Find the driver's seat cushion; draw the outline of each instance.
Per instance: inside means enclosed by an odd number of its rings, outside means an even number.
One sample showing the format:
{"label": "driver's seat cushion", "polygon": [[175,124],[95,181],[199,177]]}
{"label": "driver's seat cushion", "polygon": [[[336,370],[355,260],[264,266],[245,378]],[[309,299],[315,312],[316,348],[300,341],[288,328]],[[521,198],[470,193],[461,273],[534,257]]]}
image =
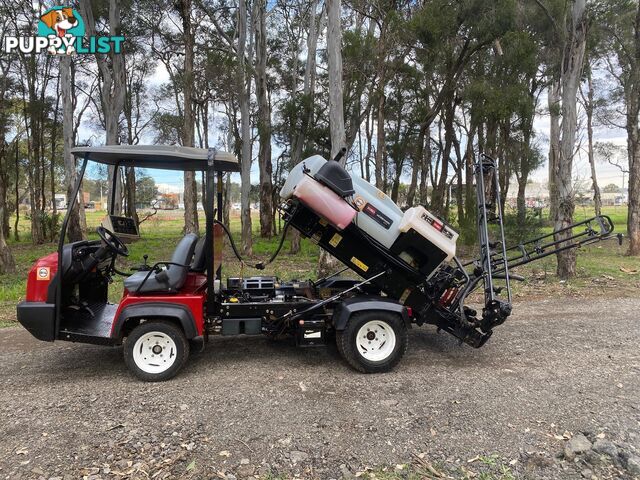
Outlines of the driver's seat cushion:
{"label": "driver's seat cushion", "polygon": [[[196,243],[198,239],[197,235],[193,234],[187,234],[179,242],[174,251],[170,262],[186,266],[169,265],[162,272],[156,273],[151,273],[140,289],[138,293],[174,293],[178,291],[183,287],[186,280],[190,262],[193,256]],[[145,271],[140,271],[128,277],[124,280],[124,286],[130,293],[135,293],[149,272]]]}

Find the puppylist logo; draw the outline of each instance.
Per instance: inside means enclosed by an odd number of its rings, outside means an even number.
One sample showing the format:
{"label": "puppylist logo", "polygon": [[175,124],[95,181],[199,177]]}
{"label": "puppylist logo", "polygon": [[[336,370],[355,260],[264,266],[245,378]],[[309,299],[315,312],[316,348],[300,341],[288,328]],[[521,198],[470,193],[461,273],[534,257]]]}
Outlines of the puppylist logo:
{"label": "puppylist logo", "polygon": [[13,53],[17,51],[24,53],[36,53],[47,52],[52,55],[65,54],[70,54],[121,53],[124,36],[115,36],[85,37],[85,25],[83,19],[75,8],[66,6],[58,6],[49,9],[40,15],[37,27],[37,36],[4,36],[2,44],[2,53]]}

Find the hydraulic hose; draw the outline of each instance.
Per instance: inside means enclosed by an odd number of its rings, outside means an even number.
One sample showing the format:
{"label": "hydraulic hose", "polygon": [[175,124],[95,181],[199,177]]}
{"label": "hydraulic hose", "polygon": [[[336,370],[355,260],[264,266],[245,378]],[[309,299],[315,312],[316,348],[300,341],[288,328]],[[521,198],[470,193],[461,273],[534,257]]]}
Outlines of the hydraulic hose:
{"label": "hydraulic hose", "polygon": [[[266,263],[264,262],[259,262],[252,267],[260,270],[264,270],[266,266],[273,262],[280,252],[284,243],[289,226],[289,221],[287,221],[283,229],[278,247]],[[227,226],[218,220],[214,220],[214,224],[219,224],[223,229],[228,237],[233,251],[238,260],[245,266],[248,265],[242,257],[238,250],[236,245],[230,232]]]}

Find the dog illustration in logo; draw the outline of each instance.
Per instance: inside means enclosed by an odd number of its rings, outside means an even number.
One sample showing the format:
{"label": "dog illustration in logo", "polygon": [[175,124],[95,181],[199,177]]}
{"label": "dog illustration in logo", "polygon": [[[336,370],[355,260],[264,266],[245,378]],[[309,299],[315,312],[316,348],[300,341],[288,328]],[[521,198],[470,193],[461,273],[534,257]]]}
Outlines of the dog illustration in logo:
{"label": "dog illustration in logo", "polygon": [[[72,38],[72,34],[67,33],[68,30],[74,27],[78,24],[78,20],[74,17],[73,8],[66,7],[59,9],[51,10],[42,15],[40,19],[45,25],[56,32],[55,36],[50,34],[49,37]],[[69,55],[75,52],[75,48],[72,46],[68,46],[65,52]],[[56,47],[52,46],[47,50],[52,54],[58,54]]]}

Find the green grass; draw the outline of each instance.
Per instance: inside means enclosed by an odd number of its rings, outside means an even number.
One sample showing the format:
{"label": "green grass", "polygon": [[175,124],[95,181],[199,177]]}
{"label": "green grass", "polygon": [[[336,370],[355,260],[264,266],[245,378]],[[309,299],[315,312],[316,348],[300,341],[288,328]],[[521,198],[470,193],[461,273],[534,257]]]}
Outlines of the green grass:
{"label": "green grass", "polygon": [[[16,273],[0,275],[0,319],[1,325],[13,323],[15,316],[15,304],[25,298],[27,274],[36,260],[56,250],[58,244],[53,242],[35,246],[30,243],[30,224],[28,218],[22,217],[19,224],[20,242],[15,242],[11,237],[9,244],[15,257],[17,269]],[[183,218],[183,211],[161,211],[141,225],[141,240],[128,245],[130,257],[118,259],[117,266],[121,271],[129,271],[130,267],[142,264],[144,253],[149,255],[149,264],[170,259],[176,244],[182,236]],[[249,267],[243,270],[229,246],[225,245],[223,256],[223,278],[230,276],[272,274],[284,279],[296,278],[301,279],[314,278],[318,256],[318,247],[306,239],[302,239],[300,252],[294,256],[290,254],[290,240],[286,239],[280,255],[264,272]],[[259,222],[257,216],[252,220],[253,242],[253,255],[247,258],[247,264],[254,264],[260,261],[267,261],[279,243],[279,236],[268,239],[259,237]],[[99,239],[94,229],[101,224],[105,212],[87,212],[88,239]],[[110,301],[118,301],[122,292],[122,277],[116,275],[109,291]],[[232,217],[230,227],[236,244],[240,249],[240,217]],[[204,230],[204,216],[201,212],[200,224],[202,233]]]}

